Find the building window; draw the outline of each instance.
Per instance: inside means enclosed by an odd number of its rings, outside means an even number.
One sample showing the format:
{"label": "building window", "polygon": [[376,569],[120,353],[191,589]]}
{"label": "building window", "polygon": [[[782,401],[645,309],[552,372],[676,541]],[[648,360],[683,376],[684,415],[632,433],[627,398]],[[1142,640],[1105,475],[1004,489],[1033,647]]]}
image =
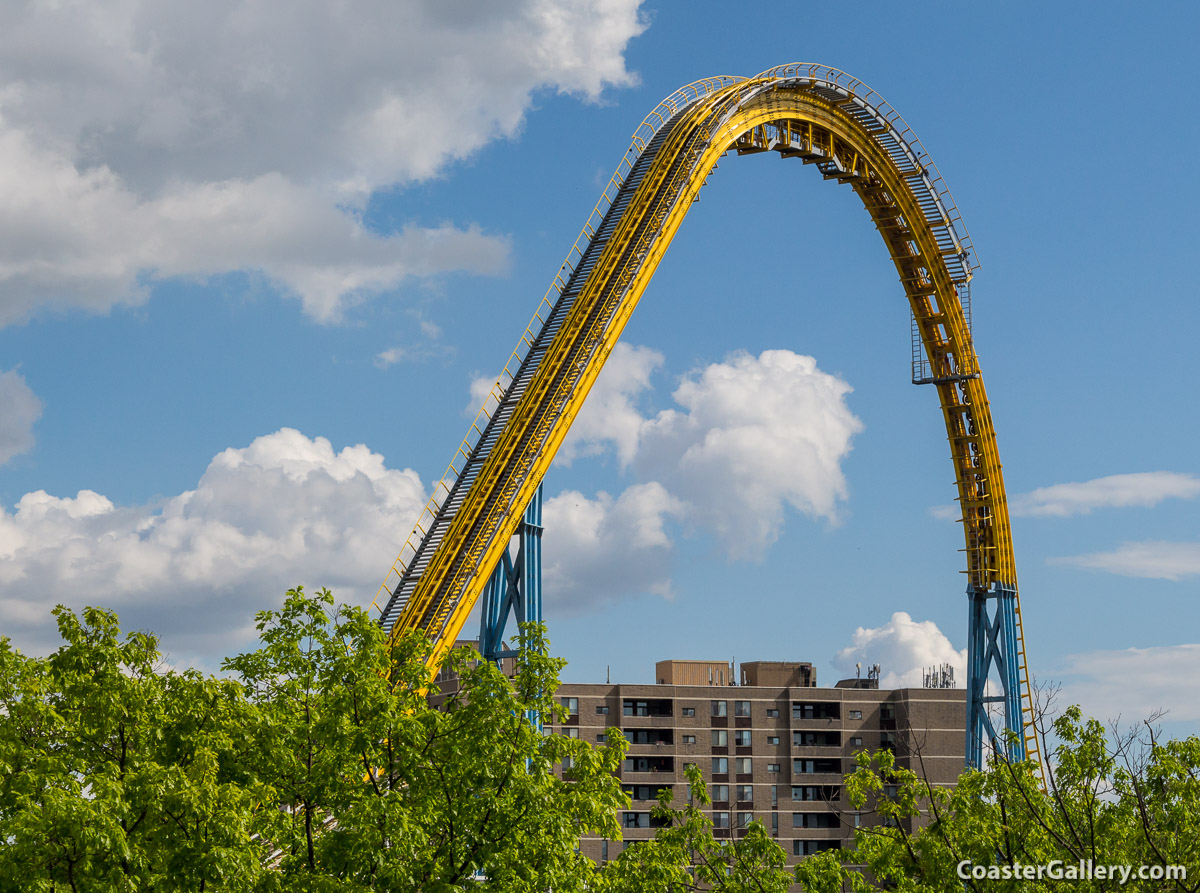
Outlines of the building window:
{"label": "building window", "polygon": [[809,786],[792,786],[792,801],[835,801],[840,800],[840,785],[811,785]]}
{"label": "building window", "polygon": [[841,760],[834,758],[829,759],[793,759],[793,774],[830,773],[841,773]]}
{"label": "building window", "polygon": [[713,812],[713,827],[717,829],[729,829],[729,812]]}
{"label": "building window", "polygon": [[712,730],[711,735],[711,744],[715,747],[720,747],[727,746],[727,730]]}
{"label": "building window", "polygon": [[653,800],[657,799],[658,792],[663,789],[662,786],[646,785],[628,785],[623,787],[626,792],[630,794],[632,800],[639,801]]}
{"label": "building window", "polygon": [[560,698],[562,706],[569,716],[574,716],[578,715],[579,709],[578,698],[574,697],[564,697]]}
{"label": "building window", "polygon": [[637,700],[633,699],[624,699],[622,706],[623,715],[628,716],[649,717],[670,717],[675,714],[672,699]]}
{"label": "building window", "polygon": [[753,785],[738,785],[736,788],[736,799],[740,802],[753,802]]}
{"label": "building window", "polygon": [[777,745],[781,742],[779,736],[768,736],[766,740],[768,745]]}
{"label": "building window", "polygon": [[597,733],[595,737],[598,743],[604,743],[607,741],[607,737],[606,733]]}
{"label": "building window", "polygon": [[792,713],[793,719],[836,719],[840,717],[840,704],[836,702],[794,702],[792,706]]}
{"label": "building window", "polygon": [[722,757],[714,757],[712,760],[712,772],[715,774],[728,774],[728,758]]}
{"label": "building window", "polygon": [[849,719],[854,720],[862,720],[862,710],[850,710],[849,713]]}
{"label": "building window", "polygon": [[663,757],[657,756],[641,756],[637,757],[626,757],[622,762],[622,770],[628,772],[648,772],[665,773],[674,771],[674,758],[667,756]]}
{"label": "building window", "polygon": [[780,773],[780,763],[767,763],[767,773]]}
{"label": "building window", "polygon": [[735,733],[735,745],[739,747],[747,747],[751,746],[751,734],[750,730],[737,730]]}
{"label": "building window", "polygon": [[696,739],[695,735],[684,734],[682,737],[683,744],[687,745],[696,743]]}
{"label": "building window", "polygon": [[836,813],[828,812],[811,812],[807,813],[793,813],[793,828],[834,828],[839,827],[839,817]]}
{"label": "building window", "polygon": [[625,812],[623,815],[623,827],[628,828],[649,828],[650,824],[649,820],[650,816],[648,812]]}
{"label": "building window", "polygon": [[793,840],[793,854],[797,856],[808,856],[822,851],[835,849],[839,848],[839,841],[833,840]]}
{"label": "building window", "polygon": [[607,862],[608,860],[608,838],[602,840],[601,853],[602,861]]}
{"label": "building window", "polygon": [[748,774],[752,773],[752,759],[748,757],[740,757],[735,759],[735,771],[739,774]]}
{"label": "building window", "polygon": [[735,717],[751,717],[751,702],[747,700],[738,700],[734,702],[735,712]]}
{"label": "building window", "polygon": [[776,708],[768,708],[766,712],[767,718],[779,718],[779,710]]}
{"label": "building window", "polygon": [[737,827],[740,829],[748,829],[753,819],[753,814],[749,812],[739,812],[737,815]]}
{"label": "building window", "polygon": [[879,716],[880,720],[891,720],[895,718],[894,711],[894,705],[890,704],[882,704],[880,707],[880,711]]}
{"label": "building window", "polygon": [[577,739],[579,736],[579,731],[578,727],[567,727],[562,729],[562,734],[567,737]]}
{"label": "building window", "polygon": [[695,717],[695,707],[683,707],[681,710],[681,715],[685,717]]}
{"label": "building window", "polygon": [[849,742],[851,746],[862,746],[863,742],[863,737],[855,736],[850,738],[850,742]]}
{"label": "building window", "polygon": [[778,804],[778,796],[777,785],[771,785],[770,788],[771,805],[774,809]]}
{"label": "building window", "polygon": [[771,820],[771,833],[773,837],[778,837],[779,830],[778,813],[772,813]]}
{"label": "building window", "polygon": [[727,802],[729,798],[729,790],[728,785],[718,784],[711,787],[711,797],[714,802]]}
{"label": "building window", "polygon": [[609,707],[606,705],[599,705],[595,708],[597,715],[609,715]]}
{"label": "building window", "polygon": [[723,717],[727,716],[727,702],[723,700],[719,701],[711,701],[711,716],[716,717]]}

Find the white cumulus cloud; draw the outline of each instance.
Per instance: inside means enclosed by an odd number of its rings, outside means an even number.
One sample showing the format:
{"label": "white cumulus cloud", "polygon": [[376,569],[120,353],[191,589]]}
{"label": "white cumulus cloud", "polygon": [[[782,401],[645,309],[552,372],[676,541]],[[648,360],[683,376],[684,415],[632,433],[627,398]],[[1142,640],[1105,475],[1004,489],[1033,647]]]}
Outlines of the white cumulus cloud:
{"label": "white cumulus cloud", "polygon": [[1108,572],[1122,576],[1176,581],[1200,575],[1200,542],[1141,541],[1124,543],[1114,550],[1047,559],[1050,564],[1066,565]]}
{"label": "white cumulus cloud", "polygon": [[[834,521],[847,490],[840,466],[861,423],[844,403],[850,385],[817,369],[814,359],[785,350],[764,351],[758,358],[740,352],[684,378],[673,394],[679,408],[644,417],[636,404],[664,359],[658,352],[642,346],[618,344],[598,378],[555,461],[569,460],[613,450],[622,468],[640,478],[615,497],[603,491],[592,497],[571,489],[545,500],[543,547],[545,596],[560,612],[587,612],[628,596],[670,593],[675,532],[682,525],[716,534],[730,558],[757,558],[780,535],[787,505],[813,517]],[[495,384],[489,376],[472,380],[466,412],[472,416]]]}
{"label": "white cumulus cloud", "polygon": [[1103,721],[1114,720],[1119,716],[1124,722],[1137,722],[1148,717],[1154,710],[1163,709],[1169,711],[1165,719],[1172,721],[1194,721],[1200,719],[1200,703],[1195,696],[1195,680],[1200,673],[1200,643],[1086,652],[1069,656],[1063,666],[1066,676],[1059,704],[1079,704],[1087,714]]}
{"label": "white cumulus cloud", "polygon": [[526,0],[502,5],[481,0],[353,0],[347,3],[219,0],[192,8],[136,0],[6,5],[0,17],[0,325],[20,321],[45,306],[99,311],[145,299],[145,283],[172,276],[203,277],[238,270],[256,271],[299,299],[314,319],[334,320],[347,306],[408,279],[454,269],[495,274],[507,262],[507,242],[467,225],[446,222],[380,235],[365,228],[360,214],[373,190],[429,179],[494,139],[516,135],[537,89],[549,89],[594,100],[608,87],[634,83],[623,56],[628,41],[644,30],[636,0]]}
{"label": "white cumulus cloud", "polygon": [[615,499],[602,491],[593,499],[570,489],[545,501],[542,512],[545,531],[543,535],[544,587],[547,603],[564,614],[589,613],[626,597],[648,593],[671,596],[670,574],[674,548],[665,526],[668,518],[679,516],[684,506],[658,483],[634,484]]}
{"label": "white cumulus cloud", "polygon": [[[1085,514],[1105,508],[1152,507],[1168,499],[1189,499],[1200,496],[1200,477],[1185,473],[1159,471],[1112,475],[1080,482],[1055,484],[1009,497],[1009,507],[1012,517],[1066,517]],[[938,505],[929,508],[930,515],[941,520],[958,520],[962,516],[956,505]]]}
{"label": "white cumulus cloud", "polygon": [[844,678],[855,676],[855,663],[862,663],[864,668],[872,664],[879,664],[882,672],[880,682],[881,688],[920,687],[923,682],[923,670],[946,663],[953,665],[957,687],[966,687],[967,649],[957,650],[933,621],[915,621],[907,612],[895,612],[887,623],[880,627],[856,629],[850,645],[838,651],[831,663]]}
{"label": "white cumulus cloud", "polygon": [[1010,508],[1014,516],[1053,516],[1062,517],[1089,513],[1096,509],[1114,507],[1151,507],[1167,499],[1189,499],[1200,496],[1200,477],[1190,474],[1159,471],[1113,475],[1080,482],[1062,483],[1036,489],[1029,493],[1017,495],[1010,500]]}
{"label": "white cumulus cloud", "polygon": [[484,376],[475,376],[469,384],[469,399],[463,410],[464,416],[473,419],[486,402],[490,410],[495,407],[497,398],[491,394],[497,385],[497,379]]}
{"label": "white cumulus cloud", "polygon": [[53,645],[52,607],[59,602],[74,608],[97,604],[120,611],[125,628],[148,628],[162,635],[167,650],[194,655],[229,654],[249,639],[254,612],[275,604],[289,585],[331,586],[341,601],[367,604],[427,499],[415,471],[387,469],[382,456],[359,444],[335,452],[328,440],[284,428],[238,449],[229,448],[214,457],[194,488],[156,505],[120,507],[104,496],[86,489],[71,497],[56,497],[39,490],[21,497],[12,513],[0,509],[0,628],[20,646],[36,650]]}
{"label": "white cumulus cloud", "polygon": [[614,446],[621,468],[627,467],[635,457],[646,420],[637,408],[637,397],[651,387],[651,375],[665,362],[662,354],[650,348],[619,342],[606,361],[556,457],[556,461],[568,465],[578,456],[599,454],[610,446]]}
{"label": "white cumulus cloud", "polygon": [[0,373],[0,465],[12,458],[31,449],[34,443],[33,426],[42,414],[42,403],[30,388],[23,377],[15,370]]}
{"label": "white cumulus cloud", "polygon": [[850,452],[852,437],[864,427],[844,401],[853,388],[843,380],[818,369],[814,358],[785,350],[764,350],[758,357],[739,352],[684,379],[673,395],[683,410],[664,410],[643,426],[635,465],[643,474],[660,481],[689,507],[689,520],[716,533],[729,557],[757,559],[780,536],[786,507],[835,523],[848,490],[840,465]]}

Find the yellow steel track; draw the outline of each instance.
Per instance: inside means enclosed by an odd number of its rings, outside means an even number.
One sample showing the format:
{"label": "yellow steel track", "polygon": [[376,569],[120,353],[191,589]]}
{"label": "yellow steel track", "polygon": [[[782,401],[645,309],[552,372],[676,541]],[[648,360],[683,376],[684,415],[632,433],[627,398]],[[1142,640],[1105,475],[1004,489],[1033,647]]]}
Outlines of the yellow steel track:
{"label": "yellow steel track", "polygon": [[[374,602],[393,634],[419,627],[433,638],[435,661],[453,644],[652,275],[709,174],[724,154],[772,151],[816,167],[824,178],[851,185],[871,216],[893,260],[908,300],[943,413],[961,508],[969,584],[978,589],[1017,584],[1009,517],[992,419],[964,307],[974,263],[971,243],[941,178],[907,125],[882,98],[846,73],[820,65],[793,64],[750,78],[715,77],[687,86],[668,97],[637,129],[631,146],[513,354]],[[1038,760],[1018,599],[1018,661],[1027,753]]]}

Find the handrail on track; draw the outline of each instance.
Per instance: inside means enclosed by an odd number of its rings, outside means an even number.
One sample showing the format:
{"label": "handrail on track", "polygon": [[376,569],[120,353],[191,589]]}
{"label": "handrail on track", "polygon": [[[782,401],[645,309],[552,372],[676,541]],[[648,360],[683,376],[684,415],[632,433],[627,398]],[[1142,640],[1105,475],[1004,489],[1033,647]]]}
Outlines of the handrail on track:
{"label": "handrail on track", "polygon": [[[832,111],[847,124],[851,148],[873,155],[875,168],[886,168],[886,178],[870,178],[854,189],[878,190],[871,215],[884,220],[895,244],[893,256],[904,280],[908,266],[926,264],[925,274],[937,270],[937,301],[944,309],[949,287],[962,306],[966,328],[953,355],[974,366],[975,356],[970,330],[970,278],[979,264],[967,229],[942,176],[903,117],[873,89],[843,71],[815,63],[780,65],[752,78],[722,76],[699,80],[671,93],[646,116],[633,133],[630,144],[483,403],[443,477],[435,485],[425,509],[371,604],[398,630],[405,615],[400,585],[419,579],[411,562],[428,546],[436,556],[452,555],[456,562],[442,561],[430,586],[411,590],[421,601],[407,605],[421,624],[440,625],[440,637],[454,617],[452,637],[460,630],[480,589],[468,590],[487,557],[494,564],[498,549],[508,544],[494,539],[506,519],[524,508],[515,504],[531,495],[522,482],[532,480],[534,487],[553,457],[558,441],[541,451],[559,417],[541,407],[562,407],[571,402],[575,413],[607,354],[605,350],[576,400],[575,381],[565,373],[533,378],[538,404],[519,395],[516,383],[541,370],[542,350],[530,356],[534,346],[552,332],[546,328],[557,312],[573,322],[553,338],[554,372],[569,360],[580,371],[577,354],[591,355],[610,336],[593,321],[601,311],[566,312],[581,293],[607,313],[617,312],[616,296],[634,288],[629,284],[663,229],[663,220],[673,209],[680,190],[674,184],[708,176],[693,165],[714,163],[765,112],[771,112],[772,90],[787,95],[798,111],[809,103],[823,115]],[[961,474],[959,499],[979,499],[978,524],[968,529],[968,549],[981,551],[977,559],[968,559],[968,573],[977,568],[989,581],[995,569],[985,550],[1007,548],[1001,559],[1011,561],[1011,547],[990,418],[981,381],[970,380],[942,387],[948,379],[938,379],[942,403],[965,411],[977,403],[982,409],[983,431],[992,452],[953,457]],[[636,260],[616,263],[597,237],[609,238],[607,228],[625,219],[615,214],[633,194],[654,193],[664,210],[638,224],[636,246],[645,250],[622,249]],[[486,458],[483,470],[497,470],[490,483],[502,485],[478,499],[468,499],[465,522],[457,525],[458,497],[448,506],[446,501],[464,480],[469,494],[475,493],[473,464]],[[1014,605],[1018,648],[1016,672],[1022,714],[1032,707],[1019,601]],[[505,444],[496,462],[488,454],[492,440],[481,441],[490,426],[498,427],[502,420],[509,426],[520,420],[519,444],[506,427],[498,443]],[[577,281],[590,280],[598,267],[614,277],[604,290],[576,290]],[[610,350],[653,271],[654,260],[618,324],[612,327]],[[987,462],[994,463],[999,496],[973,490],[988,472]],[[920,305],[926,321],[939,309],[906,284],[915,314]],[[664,166],[650,165],[651,155],[660,151],[660,144],[673,147]],[[751,138],[764,140],[764,148],[776,147],[763,123],[760,136],[755,125]],[[946,418],[952,446],[967,435],[953,427],[951,415]],[[1040,751],[1036,736],[1025,738],[1028,754]],[[589,260],[587,268],[578,267],[592,250],[609,260]],[[687,126],[663,130],[681,114]],[[667,236],[667,243],[687,208],[683,205]],[[936,352],[927,339],[922,357],[934,358]],[[776,128],[791,119],[779,116],[768,121]],[[1007,583],[1015,589],[1015,570],[1009,565]],[[1000,527],[992,526],[988,514],[999,512]],[[460,601],[469,590],[471,599],[460,612]],[[833,155],[834,132],[829,130],[829,153]],[[385,609],[379,602],[385,592],[389,597]],[[435,532],[452,519],[448,532]],[[621,245],[633,245],[628,231]],[[644,179],[645,169],[653,167],[653,175]],[[572,339],[560,345],[564,332]],[[439,596],[445,579],[447,593]],[[399,601],[401,614],[392,614]],[[756,105],[763,94],[765,106]],[[492,468],[504,461],[504,469]],[[964,521],[969,503],[964,502]]]}
{"label": "handrail on track", "polygon": [[752,85],[763,80],[786,79],[806,80],[834,88],[872,115],[894,137],[922,178],[961,251],[964,268],[969,272],[979,267],[970,237],[945,182],[921,143],[901,115],[875,90],[844,71],[817,63],[791,63],[770,69],[753,78],[719,76],[701,79],[671,92],[637,126],[627,149],[505,365],[481,406],[447,469],[434,488],[411,533],[372,601],[372,606],[382,614],[380,599],[388,597],[400,580],[473,451],[539,331],[544,324],[641,153],[667,121],[700,98],[737,83]]}
{"label": "handrail on track", "polygon": [[894,107],[876,91],[860,80],[839,69],[817,63],[790,63],[769,69],[756,77],[761,78],[804,79],[823,82],[844,92],[848,98],[873,115],[881,125],[891,132],[909,157],[914,167],[921,171],[930,191],[938,203],[963,253],[963,263],[968,272],[979,269],[978,256],[955,202],[939,170],[910,126]]}
{"label": "handrail on track", "polygon": [[746,78],[718,76],[699,80],[675,91],[663,100],[645,117],[632,136],[630,144],[521,336],[517,344],[474,418],[453,459],[436,485],[413,529],[370,604],[382,616],[381,598],[386,602],[403,577],[426,532],[432,524],[492,417],[537,335],[553,308],[637,160],[655,134],[673,115],[702,97]]}

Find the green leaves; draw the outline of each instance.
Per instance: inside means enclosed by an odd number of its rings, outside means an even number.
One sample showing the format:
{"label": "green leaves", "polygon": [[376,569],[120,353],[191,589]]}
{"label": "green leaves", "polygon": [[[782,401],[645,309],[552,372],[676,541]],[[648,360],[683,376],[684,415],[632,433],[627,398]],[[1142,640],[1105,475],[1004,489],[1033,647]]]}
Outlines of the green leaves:
{"label": "green leaves", "polygon": [[[892,754],[860,755],[857,771],[846,780],[846,789],[856,809],[873,802],[882,823],[857,830],[855,851],[815,856],[798,865],[797,877],[804,889],[819,893],[841,889],[868,890],[878,884],[901,891],[938,891],[963,888],[974,891],[1060,890],[1065,881],[1051,877],[1049,871],[1085,871],[1078,866],[1130,866],[1134,874],[1127,883],[1097,877],[1069,880],[1072,890],[1197,890],[1200,880],[1200,738],[1159,745],[1150,732],[1121,734],[1083,716],[1077,707],[1071,707],[1052,724],[1058,744],[1050,754],[1050,790],[1042,791],[1033,764],[995,761],[985,771],[964,773],[953,790],[929,787],[912,773],[897,769]],[[1163,868],[1168,865],[1184,865],[1189,880],[1178,883],[1135,876],[1140,866]],[[1017,866],[1037,868],[1043,866],[1043,877],[1018,876]],[[926,828],[905,821],[924,812]],[[882,796],[888,785],[896,787],[894,797]]]}
{"label": "green leaves", "polygon": [[116,615],[89,607],[80,618],[63,608],[55,609],[64,646],[46,659],[27,658],[0,639],[0,841],[0,890],[162,891],[212,889],[248,889],[262,870],[250,828],[255,783],[236,772],[235,731],[244,720],[248,708],[235,685],[195,674],[160,671],[156,640],[140,632],[121,638]]}
{"label": "green leaves", "polygon": [[[430,646],[421,636],[407,636],[389,647],[381,630],[359,609],[334,606],[326,590],[309,597],[298,589],[290,592],[281,611],[259,614],[262,648],[228,661],[225,668],[240,674],[247,700],[258,709],[251,761],[254,773],[288,809],[260,815],[257,830],[277,855],[267,888],[318,890],[453,890],[470,883],[475,890],[582,890],[595,867],[574,852],[580,833],[616,834],[616,808],[626,802],[615,776],[624,748],[623,741],[598,750],[577,740],[543,734],[529,716],[551,716],[562,661],[546,657],[543,629],[530,626],[521,630],[522,658],[512,681],[468,648],[452,652],[443,668],[458,682],[454,691],[438,692],[424,664]],[[554,770],[565,762],[572,766],[565,781]],[[425,692],[441,704],[435,710]]]}
{"label": "green leaves", "polygon": [[[1061,880],[963,876],[961,866],[1113,864],[1186,867],[1187,881],[1132,878],[1122,890],[1200,889],[1200,738],[1160,743],[1150,728],[1118,735],[1071,708],[1055,721],[1051,789],[1043,792],[1031,765],[1000,762],[962,776],[954,789],[931,788],[887,751],[862,755],[845,784],[846,803],[869,815],[851,852],[819,852],[789,871],[785,853],[757,822],[739,839],[716,838],[707,793],[696,767],[689,768],[689,801],[677,806],[665,795],[653,814],[662,826],[653,840],[633,844],[602,870],[575,852],[580,835],[620,839],[617,812],[630,804],[616,777],[627,743],[612,731],[605,746],[543,732],[537,718],[552,720],[562,660],[549,657],[542,626],[521,628],[519,665],[511,680],[469,648],[453,651],[442,668],[443,692],[425,665],[430,643],[414,634],[391,643],[365,612],[336,604],[326,589],[310,595],[297,587],[278,610],[258,614],[259,647],[225,662],[226,680],[164,667],[153,636],[121,633],[116,616],[100,609],[56,610],[63,646],[47,658],[27,658],[0,637],[0,893],[73,890],[88,893],[203,891],[349,893],[372,891],[589,891],[603,893],[707,889],[731,893],[805,890],[1060,890]],[[1072,881],[1072,890],[1115,889],[1114,881]]]}

